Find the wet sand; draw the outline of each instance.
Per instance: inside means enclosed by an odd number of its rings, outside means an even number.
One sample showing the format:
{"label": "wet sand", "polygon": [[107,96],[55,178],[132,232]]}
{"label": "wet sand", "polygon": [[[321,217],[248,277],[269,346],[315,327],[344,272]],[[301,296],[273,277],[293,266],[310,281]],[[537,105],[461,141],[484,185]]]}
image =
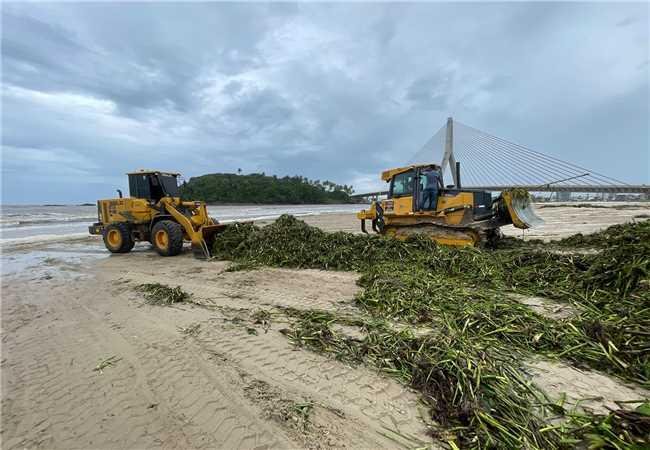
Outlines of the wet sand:
{"label": "wet sand", "polygon": [[[87,238],[65,242],[14,246],[3,250],[1,359],[2,387],[2,448],[27,448],[385,448],[435,446],[426,433],[426,413],[416,394],[396,381],[363,367],[353,367],[304,350],[295,350],[280,331],[288,325],[277,307],[358,312],[352,300],[358,290],[356,273],[262,268],[254,271],[227,272],[228,262],[194,260],[188,249],[176,258],[160,258],[145,244],[138,244],[131,254],[109,256],[98,238]],[[531,362],[531,376],[555,397],[566,391],[570,399],[601,396],[592,409],[599,410],[617,400],[639,399],[649,393],[606,376],[547,361]],[[525,237],[553,239],[579,232],[588,232],[650,214],[648,205],[635,208],[540,208],[539,213],[548,223],[542,228],[525,233]],[[151,281],[179,287],[192,294],[194,303],[165,308],[147,305],[133,287]],[[306,222],[329,231],[341,230],[358,232],[359,223],[352,214],[325,214],[306,217]],[[309,404],[310,424],[304,427],[295,406]],[[259,310],[274,312],[270,323],[256,323],[254,315]],[[505,233],[521,237],[521,231],[507,226]]]}

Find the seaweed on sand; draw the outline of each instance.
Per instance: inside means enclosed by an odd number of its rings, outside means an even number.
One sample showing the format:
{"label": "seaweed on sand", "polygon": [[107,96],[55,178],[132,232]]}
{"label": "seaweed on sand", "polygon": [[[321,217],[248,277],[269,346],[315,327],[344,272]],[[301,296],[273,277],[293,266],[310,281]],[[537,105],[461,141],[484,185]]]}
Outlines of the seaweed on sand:
{"label": "seaweed on sand", "polygon": [[[369,332],[361,342],[337,334],[329,325],[339,318],[321,313],[317,316],[300,315],[292,328],[285,331],[296,344],[347,359],[376,366],[416,387],[430,407],[433,419],[445,427],[438,437],[451,443],[470,447],[551,448],[570,445],[603,435],[606,424],[623,429],[624,414],[576,420],[559,405],[553,405],[526,377],[520,361],[533,353],[570,360],[574,364],[596,368],[650,387],[650,221],[614,227],[584,238],[567,239],[555,244],[524,243],[494,250],[442,247],[421,236],[404,242],[383,237],[324,232],[290,216],[282,216],[275,223],[265,227],[232,225],[221,235],[225,240],[214,245],[217,255],[241,263],[286,267],[350,270],[361,272],[360,285],[365,288],[355,299],[375,320],[363,325]],[[541,316],[503,294],[509,292],[550,297],[574,305],[577,315],[557,321]],[[387,320],[425,325],[434,331],[421,337],[380,325]],[[589,255],[552,251],[587,245],[599,250]],[[616,438],[631,446],[639,443],[639,433],[627,432]],[[567,421],[557,426],[548,424],[549,414],[565,415]]]}
{"label": "seaweed on sand", "polygon": [[176,303],[185,302],[190,299],[190,294],[182,290],[180,286],[174,288],[158,283],[145,283],[147,284],[142,284],[136,287],[136,289],[143,293],[145,298],[146,303],[154,305],[168,306]]}

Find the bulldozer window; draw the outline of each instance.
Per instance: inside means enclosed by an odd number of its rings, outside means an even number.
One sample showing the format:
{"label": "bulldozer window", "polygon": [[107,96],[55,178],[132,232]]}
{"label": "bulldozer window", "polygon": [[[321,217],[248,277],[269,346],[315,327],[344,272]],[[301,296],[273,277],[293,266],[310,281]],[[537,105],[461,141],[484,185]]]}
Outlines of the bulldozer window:
{"label": "bulldozer window", "polygon": [[414,171],[407,171],[409,172],[400,173],[394,177],[391,186],[391,197],[399,197],[411,195],[413,194],[414,186]]}

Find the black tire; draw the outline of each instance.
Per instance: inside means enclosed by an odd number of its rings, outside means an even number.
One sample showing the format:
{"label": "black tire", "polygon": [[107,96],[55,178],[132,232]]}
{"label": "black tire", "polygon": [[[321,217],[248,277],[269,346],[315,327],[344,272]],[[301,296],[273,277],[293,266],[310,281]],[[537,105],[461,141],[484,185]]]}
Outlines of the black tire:
{"label": "black tire", "polygon": [[181,253],[183,245],[183,231],[181,225],[176,222],[169,220],[161,220],[153,226],[151,234],[151,241],[154,248],[161,256],[174,256]]}
{"label": "black tire", "polygon": [[127,223],[114,223],[116,224],[111,224],[106,227],[103,232],[103,240],[107,249],[113,253],[127,253],[131,251],[135,245],[130,228]]}

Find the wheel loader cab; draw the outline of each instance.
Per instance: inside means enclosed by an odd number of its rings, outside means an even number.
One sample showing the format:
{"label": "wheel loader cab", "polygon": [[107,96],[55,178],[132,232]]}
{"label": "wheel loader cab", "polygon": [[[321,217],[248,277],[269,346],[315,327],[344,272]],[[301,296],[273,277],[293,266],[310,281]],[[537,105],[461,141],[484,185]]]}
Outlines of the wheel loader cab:
{"label": "wheel loader cab", "polygon": [[148,172],[143,172],[128,173],[130,196],[134,198],[146,199],[156,203],[163,197],[179,197],[180,193],[178,185],[178,173]]}

